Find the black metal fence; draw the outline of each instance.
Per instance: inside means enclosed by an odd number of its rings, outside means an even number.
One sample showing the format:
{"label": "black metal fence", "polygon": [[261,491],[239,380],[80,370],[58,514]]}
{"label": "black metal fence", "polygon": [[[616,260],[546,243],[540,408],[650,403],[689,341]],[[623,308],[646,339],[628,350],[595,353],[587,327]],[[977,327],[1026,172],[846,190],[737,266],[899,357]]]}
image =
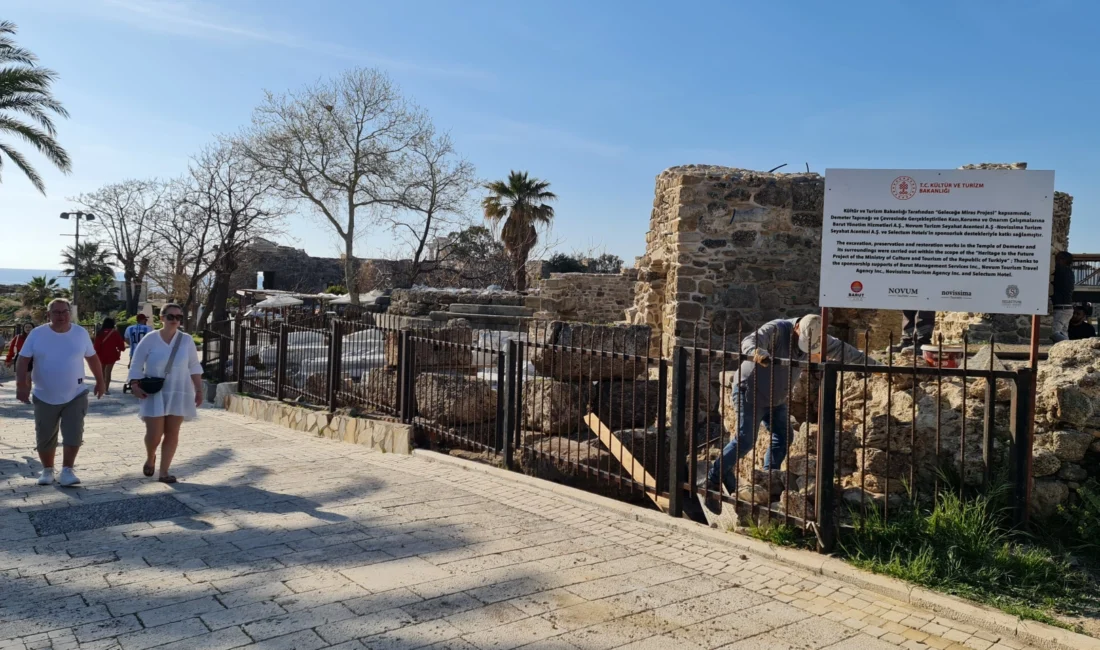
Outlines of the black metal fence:
{"label": "black metal fence", "polygon": [[[365,315],[354,320],[329,318],[319,328],[283,321],[266,328],[245,321],[233,339],[233,364],[243,392],[335,409],[348,408],[414,424],[420,444],[470,450],[508,468],[667,511],[670,515],[721,515],[726,508],[757,521],[770,520],[816,530],[823,548],[830,548],[836,531],[875,508],[885,518],[907,504],[926,503],[945,490],[978,493],[1002,478],[1012,482],[1017,520],[1026,519],[1030,484],[1032,389],[1030,368],[1005,368],[987,345],[972,358],[969,344],[875,355],[835,341],[823,361],[803,353],[795,333],[758,340],[759,334],[715,336],[711,345],[676,346],[669,356],[652,354],[648,328],[535,321],[519,332],[415,324],[383,315]],[[225,366],[222,339],[208,353],[204,338],[204,358]]]}

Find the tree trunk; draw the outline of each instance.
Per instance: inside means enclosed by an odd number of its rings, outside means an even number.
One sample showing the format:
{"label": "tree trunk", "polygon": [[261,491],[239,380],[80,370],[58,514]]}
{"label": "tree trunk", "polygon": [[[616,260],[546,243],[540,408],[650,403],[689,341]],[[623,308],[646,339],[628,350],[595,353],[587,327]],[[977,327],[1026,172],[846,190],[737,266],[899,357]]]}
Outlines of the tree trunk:
{"label": "tree trunk", "polygon": [[527,288],[527,284],[526,261],[525,257],[521,257],[516,255],[513,262],[514,270],[515,290],[518,292],[525,292]]}
{"label": "tree trunk", "polygon": [[357,275],[357,270],[353,253],[353,238],[349,230],[349,234],[345,241],[345,251],[344,268],[346,287],[349,293],[352,305],[359,306],[360,302],[359,293],[359,285]]}
{"label": "tree trunk", "polygon": [[128,317],[136,315],[137,311],[136,304],[137,301],[133,295],[133,280],[135,273],[132,263],[128,264],[124,264],[124,296],[125,310]]}

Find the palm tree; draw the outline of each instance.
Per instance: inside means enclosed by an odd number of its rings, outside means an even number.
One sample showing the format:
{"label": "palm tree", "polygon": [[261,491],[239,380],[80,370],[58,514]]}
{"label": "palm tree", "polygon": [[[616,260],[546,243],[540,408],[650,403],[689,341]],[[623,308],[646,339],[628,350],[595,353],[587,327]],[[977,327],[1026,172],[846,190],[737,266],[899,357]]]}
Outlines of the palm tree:
{"label": "palm tree", "polygon": [[[69,276],[77,276],[82,278],[103,275],[114,279],[115,273],[110,263],[112,253],[105,248],[103,242],[93,241],[86,241],[79,244],[79,248],[71,246],[63,250],[62,255],[63,266],[62,273]],[[79,260],[79,267],[76,265]]]}
{"label": "palm tree", "polygon": [[[68,154],[56,141],[56,130],[50,113],[67,118],[68,114],[60,102],[52,96],[50,87],[57,76],[55,72],[37,66],[37,57],[29,51],[16,45],[11,38],[17,31],[16,25],[7,21],[0,21],[0,134],[16,135],[37,150],[64,173],[71,171],[71,162]],[[0,170],[6,157],[18,167],[41,193],[46,194],[43,180],[27,159],[8,142],[0,140]]]}
{"label": "palm tree", "polygon": [[112,312],[117,309],[119,301],[117,288],[113,274],[82,275],[75,282],[78,287],[78,314],[94,314],[98,312]]}
{"label": "palm tree", "polygon": [[59,286],[54,278],[47,279],[45,275],[32,277],[31,281],[24,285],[20,291],[20,296],[23,307],[31,312],[34,320],[38,321],[43,318],[47,303],[54,298],[63,295],[64,289]]}
{"label": "palm tree", "polygon": [[548,203],[557,199],[556,195],[548,190],[550,183],[536,178],[530,178],[526,172],[511,171],[507,180],[487,183],[484,187],[491,193],[482,202],[485,218],[495,225],[502,221],[501,238],[512,264],[517,292],[526,290],[526,262],[538,239],[537,226],[550,224],[555,212]]}

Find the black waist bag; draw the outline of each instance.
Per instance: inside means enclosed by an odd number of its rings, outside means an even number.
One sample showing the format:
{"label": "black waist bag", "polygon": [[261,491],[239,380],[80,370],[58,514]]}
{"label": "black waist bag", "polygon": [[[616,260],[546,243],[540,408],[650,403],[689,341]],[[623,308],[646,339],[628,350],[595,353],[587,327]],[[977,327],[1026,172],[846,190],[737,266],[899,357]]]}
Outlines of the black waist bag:
{"label": "black waist bag", "polygon": [[[165,382],[165,378],[157,377],[145,377],[139,380],[139,386],[144,393],[149,394],[154,394],[161,391]],[[175,357],[183,337],[181,333],[177,332],[176,339],[171,352],[165,371],[165,376],[170,375],[173,365]]]}

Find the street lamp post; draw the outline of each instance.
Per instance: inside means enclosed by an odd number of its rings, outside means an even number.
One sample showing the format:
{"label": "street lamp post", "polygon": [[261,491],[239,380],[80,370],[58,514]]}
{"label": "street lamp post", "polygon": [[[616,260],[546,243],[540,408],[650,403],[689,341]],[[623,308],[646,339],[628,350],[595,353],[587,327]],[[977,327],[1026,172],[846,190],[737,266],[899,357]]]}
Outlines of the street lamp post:
{"label": "street lamp post", "polygon": [[[78,212],[64,212],[60,214],[60,218],[67,220],[71,218],[75,220],[75,236],[74,255],[74,265],[71,283],[72,307],[75,313],[77,309],[77,278],[79,270],[79,248],[80,224],[82,220],[86,220],[91,221],[95,219],[94,215],[90,213]],[[74,313],[74,319],[79,315]]]}

